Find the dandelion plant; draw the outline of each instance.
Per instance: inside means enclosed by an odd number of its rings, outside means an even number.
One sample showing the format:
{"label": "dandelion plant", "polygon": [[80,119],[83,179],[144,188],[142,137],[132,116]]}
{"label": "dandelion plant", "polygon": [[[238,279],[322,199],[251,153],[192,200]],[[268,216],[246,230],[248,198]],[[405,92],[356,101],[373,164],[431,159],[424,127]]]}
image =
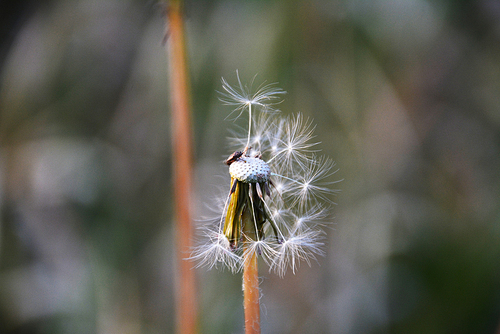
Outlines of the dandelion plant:
{"label": "dandelion plant", "polygon": [[271,271],[283,277],[288,270],[295,273],[301,261],[309,263],[322,253],[324,231],[320,228],[328,215],[334,183],[339,181],[331,181],[331,175],[336,172],[334,163],[330,158],[319,155],[318,143],[314,139],[312,122],[301,115],[282,117],[276,106],[285,92],[273,84],[261,85],[254,94],[242,82],[237,74],[238,85],[232,86],[222,78],[221,102],[235,107],[230,115],[235,119],[248,116],[248,127],[245,133],[235,132],[230,141],[236,149],[224,163],[229,166],[230,183],[220,216],[204,229],[206,242],[195,248],[192,258],[198,261],[198,265],[211,267],[224,266],[235,272],[243,270],[243,280],[246,333],[260,333],[257,258],[262,258]]}

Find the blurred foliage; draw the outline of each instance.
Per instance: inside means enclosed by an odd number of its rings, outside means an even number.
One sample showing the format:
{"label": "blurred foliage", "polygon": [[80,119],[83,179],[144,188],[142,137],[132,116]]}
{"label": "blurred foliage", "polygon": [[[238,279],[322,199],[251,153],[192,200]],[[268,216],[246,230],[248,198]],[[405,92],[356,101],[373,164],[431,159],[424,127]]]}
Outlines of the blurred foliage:
{"label": "blurred foliage", "polygon": [[[195,217],[208,216],[214,194],[228,185],[226,170],[221,161],[230,154],[225,138],[237,124],[224,119],[230,111],[217,100],[221,75],[233,84],[237,68],[245,82],[276,82],[289,93],[280,107],[285,115],[299,111],[314,119],[322,150],[338,162],[342,190],[328,234],[327,256],[281,280],[262,269],[263,333],[498,333],[500,324],[500,2],[496,0],[375,0],[296,1],[188,1],[186,5],[188,40],[192,75],[196,152]],[[87,0],[38,2],[25,0],[2,2],[0,75],[0,333],[168,333],[174,331],[174,242],[173,230],[167,57],[162,43],[164,28],[162,5],[152,1]],[[200,324],[202,333],[240,333],[244,330],[240,276],[225,272],[198,270],[201,308]]]}

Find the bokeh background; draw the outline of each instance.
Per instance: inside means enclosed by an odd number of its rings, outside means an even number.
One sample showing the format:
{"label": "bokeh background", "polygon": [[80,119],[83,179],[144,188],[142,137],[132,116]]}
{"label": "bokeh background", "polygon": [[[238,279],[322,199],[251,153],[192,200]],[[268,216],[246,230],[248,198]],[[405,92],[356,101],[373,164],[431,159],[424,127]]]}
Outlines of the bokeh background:
{"label": "bokeh background", "polygon": [[[262,268],[262,332],[272,333],[500,333],[500,0],[428,0],[186,1],[187,28],[192,81],[195,148],[194,218],[203,217],[212,205],[214,191],[226,187],[227,180],[212,176],[226,173],[221,160],[230,154],[225,137],[237,125],[224,119],[231,110],[217,99],[221,76],[235,84],[237,69],[243,81],[276,82],[288,92],[280,108],[285,115],[299,111],[314,119],[321,149],[337,162],[340,193],[329,228],[325,257],[282,279]],[[175,260],[167,56],[163,44],[164,29],[163,8],[158,2],[133,0],[22,0],[1,2],[0,99],[0,333],[170,333],[174,331]],[[241,277],[225,271],[198,269],[201,333],[243,333]]]}

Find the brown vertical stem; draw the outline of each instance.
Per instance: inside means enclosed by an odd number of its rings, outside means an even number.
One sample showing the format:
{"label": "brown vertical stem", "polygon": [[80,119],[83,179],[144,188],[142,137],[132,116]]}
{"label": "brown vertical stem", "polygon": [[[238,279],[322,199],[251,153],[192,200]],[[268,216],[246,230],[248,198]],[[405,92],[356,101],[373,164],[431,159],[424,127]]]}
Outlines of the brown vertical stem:
{"label": "brown vertical stem", "polygon": [[260,334],[260,312],[259,289],[258,274],[257,257],[255,253],[253,253],[248,255],[248,259],[245,259],[243,276],[244,296],[245,329],[246,334]]}
{"label": "brown vertical stem", "polygon": [[182,1],[171,0],[168,4],[166,13],[168,28],[167,33],[168,40],[167,44],[169,57],[170,81],[172,108],[172,128],[173,140],[175,201],[178,265],[176,308],[177,333],[187,334],[196,333],[197,316],[195,278],[191,262],[183,259],[190,253],[193,231],[190,213],[190,197],[192,178],[192,137],[190,115],[190,100],[189,81],[182,11]]}
{"label": "brown vertical stem", "polygon": [[[244,305],[245,323],[245,334],[260,334],[260,307],[259,292],[258,269],[257,255],[252,251],[247,252],[246,243],[244,246],[244,251],[245,257],[244,261],[243,278]],[[252,227],[252,214],[246,209],[243,214],[243,227],[246,238],[253,239],[256,237],[255,233]]]}

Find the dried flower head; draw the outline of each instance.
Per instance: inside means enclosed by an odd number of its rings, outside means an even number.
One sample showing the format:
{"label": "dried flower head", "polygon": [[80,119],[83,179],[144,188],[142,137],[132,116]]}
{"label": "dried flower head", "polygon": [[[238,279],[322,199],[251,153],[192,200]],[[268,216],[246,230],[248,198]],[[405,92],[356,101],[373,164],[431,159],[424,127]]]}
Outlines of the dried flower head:
{"label": "dried flower head", "polygon": [[[272,84],[260,86],[253,95],[247,87],[242,85],[238,75],[238,87],[232,87],[222,78],[224,92],[221,99],[226,104],[236,106],[235,111],[239,112],[235,119],[248,112],[248,132],[243,136],[236,134],[232,140],[233,144],[240,149],[229,156],[226,161],[231,179],[229,190],[220,218],[215,224],[206,230],[207,242],[194,250],[192,258],[199,261],[199,265],[216,266],[220,264],[234,271],[240,270],[243,263],[252,254],[257,254],[265,260],[271,270],[283,277],[289,267],[294,273],[301,259],[308,263],[318,255],[323,254],[322,245],[323,232],[321,226],[331,203],[331,195],[336,192],[332,187],[337,181],[330,181],[331,175],[335,173],[333,161],[326,157],[317,155],[317,143],[312,141],[314,128],[311,122],[300,115],[282,118],[274,107],[279,102],[279,96],[286,93]],[[258,117],[254,117],[254,109],[260,111]]]}

